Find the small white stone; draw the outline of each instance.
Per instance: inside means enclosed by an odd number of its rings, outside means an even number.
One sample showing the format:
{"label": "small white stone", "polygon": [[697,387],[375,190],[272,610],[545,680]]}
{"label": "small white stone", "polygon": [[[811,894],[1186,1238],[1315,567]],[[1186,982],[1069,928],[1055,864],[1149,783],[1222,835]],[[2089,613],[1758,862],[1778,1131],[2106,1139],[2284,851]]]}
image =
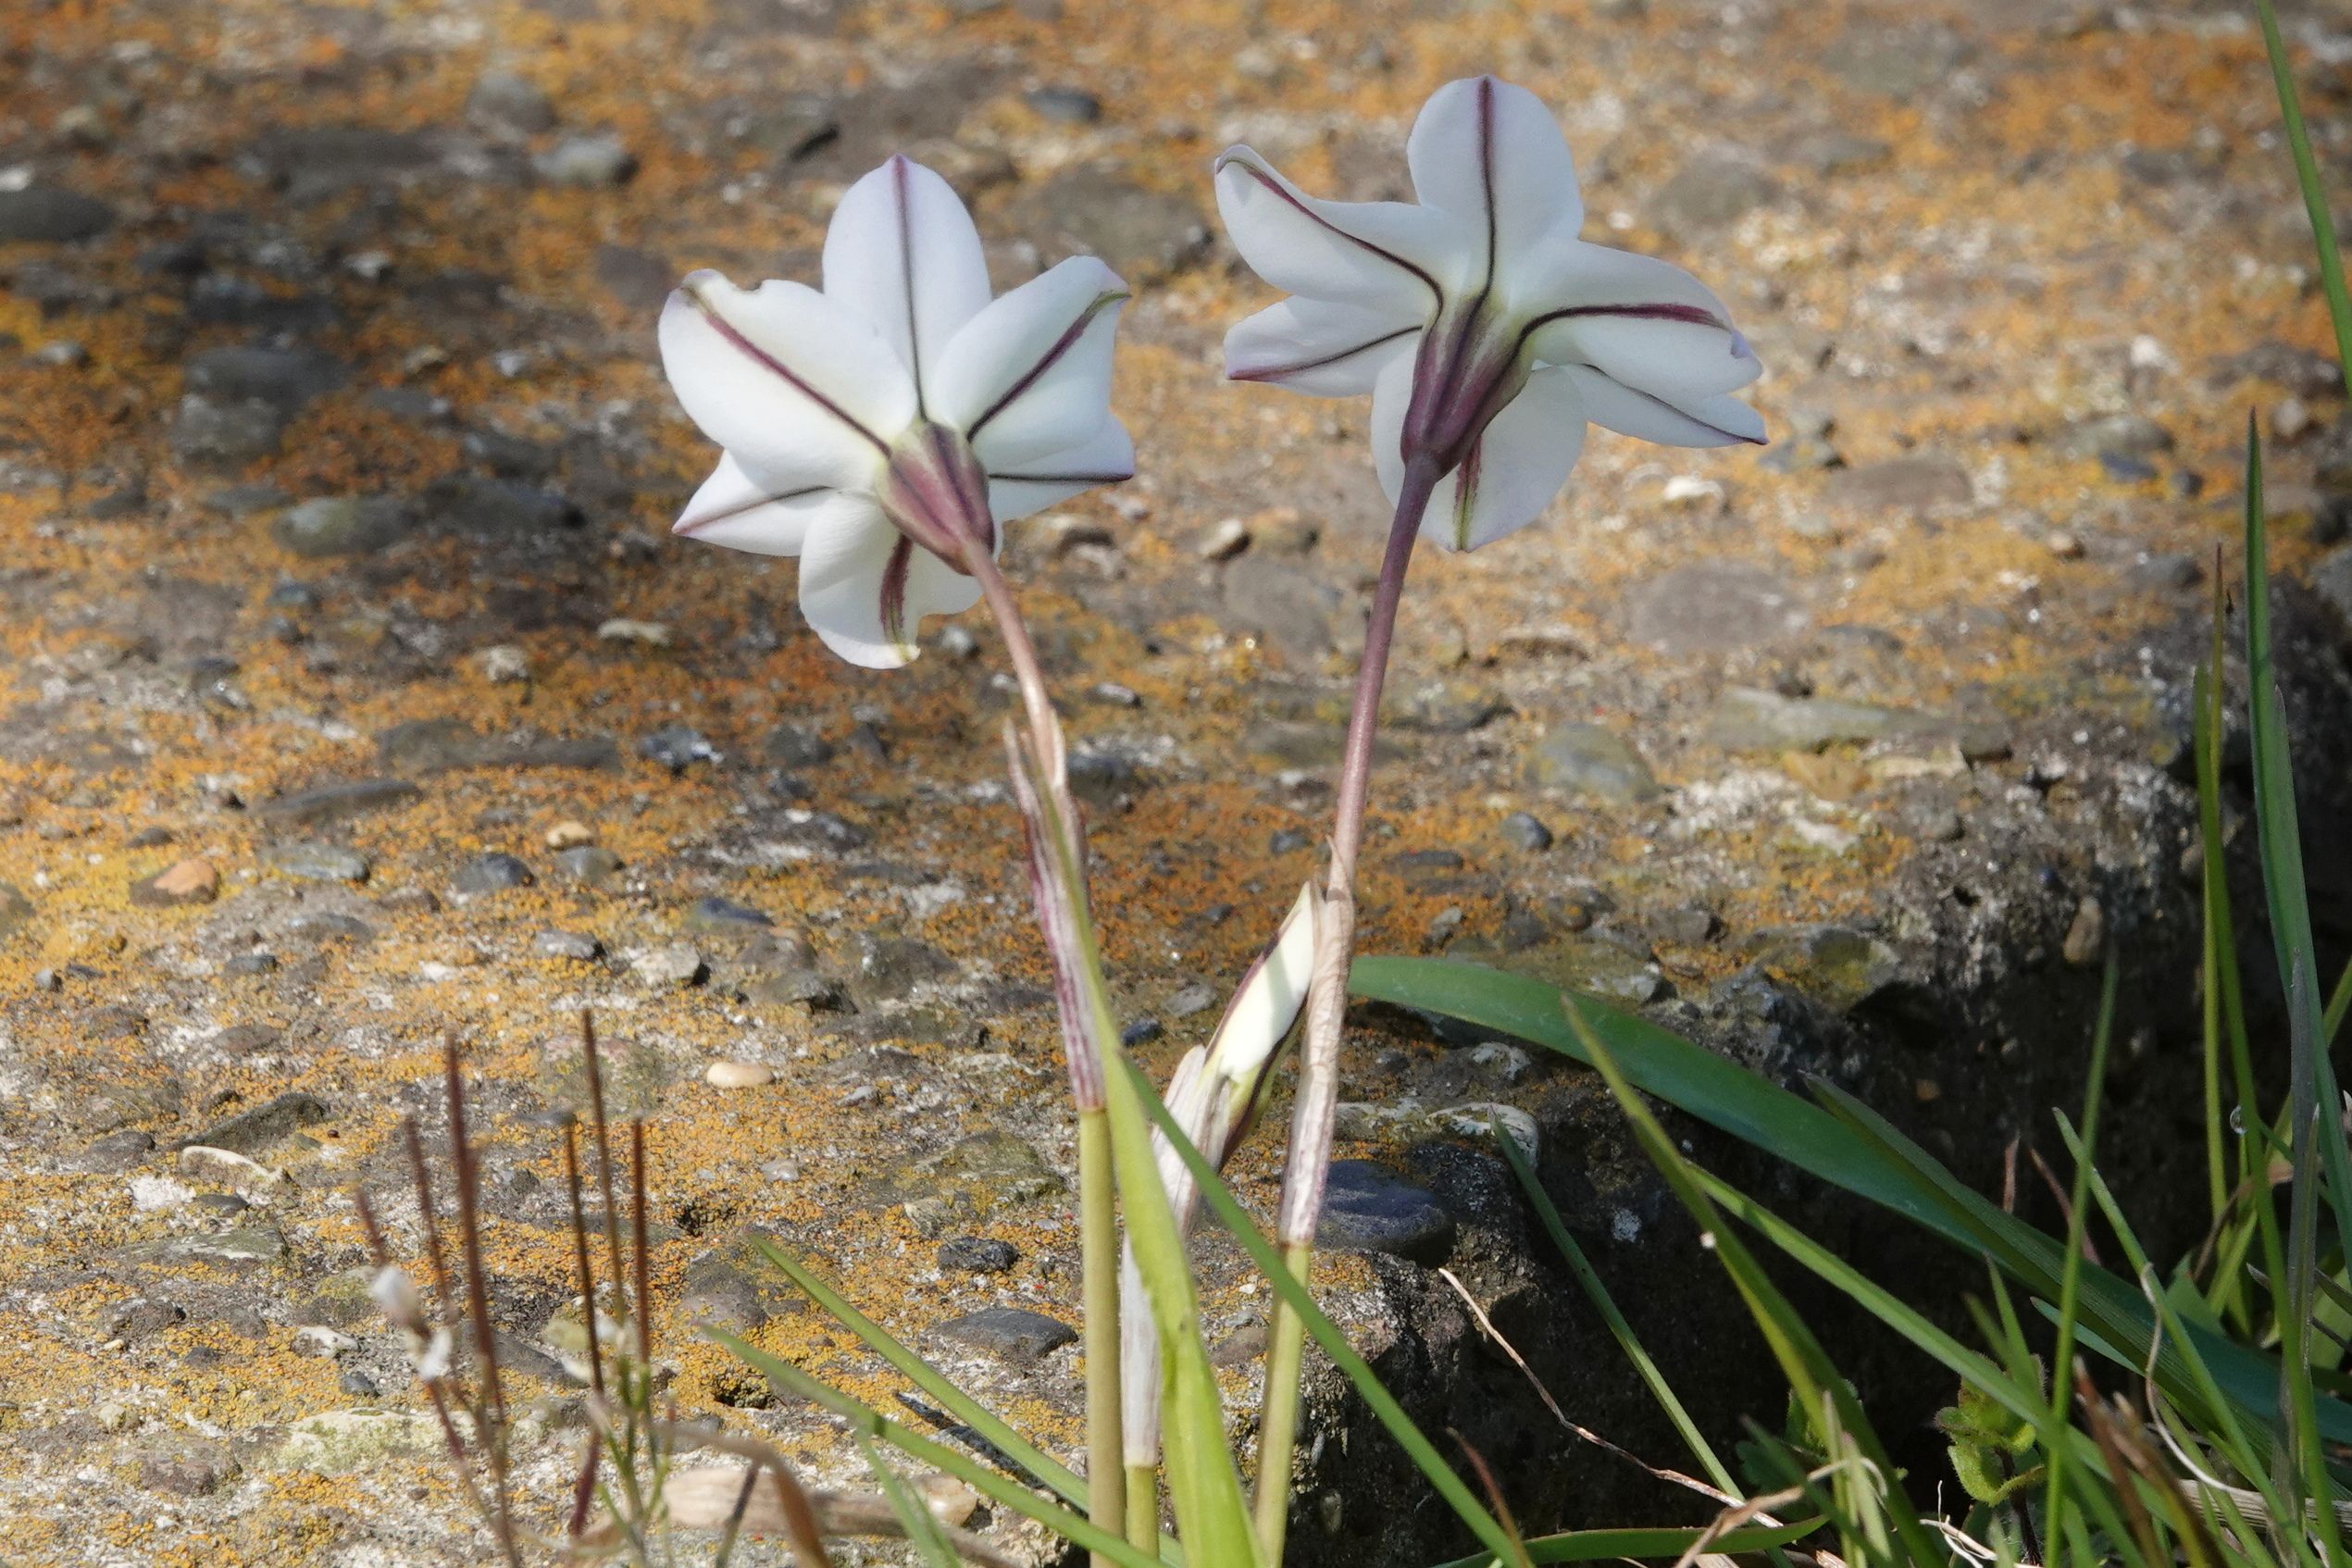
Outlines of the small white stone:
{"label": "small white stone", "polygon": [[1204,533],[1196,546],[1196,554],[1205,560],[1224,561],[1239,554],[1251,543],[1251,533],[1246,522],[1238,516],[1228,516],[1219,521]]}
{"label": "small white stone", "polygon": [[266,1167],[245,1155],[230,1150],[193,1144],[180,1151],[176,1166],[182,1176],[226,1188],[249,1200],[261,1200],[292,1188],[292,1180],[284,1172]]}
{"label": "small white stone", "polygon": [[673,641],[669,628],[662,623],[616,616],[605,621],[598,628],[598,639],[608,641],[632,641],[653,647],[670,647]]}
{"label": "small white stone", "polygon": [[651,986],[662,989],[676,989],[691,985],[703,976],[703,961],[696,949],[690,943],[675,943],[646,950],[631,959],[631,967],[641,980]]}
{"label": "small white stone", "polygon": [[315,1357],[331,1357],[357,1348],[357,1341],[353,1338],[329,1326],[315,1325],[299,1327],[294,1335],[293,1348],[297,1354]]}
{"label": "small white stone", "polygon": [[706,1070],[704,1076],[706,1081],[716,1088],[729,1089],[761,1087],[774,1082],[775,1075],[771,1068],[763,1064],[728,1061],[714,1062]]}
{"label": "small white stone", "polygon": [[492,683],[526,682],[530,675],[527,655],[521,647],[512,644],[498,644],[481,650],[476,657],[484,678]]}

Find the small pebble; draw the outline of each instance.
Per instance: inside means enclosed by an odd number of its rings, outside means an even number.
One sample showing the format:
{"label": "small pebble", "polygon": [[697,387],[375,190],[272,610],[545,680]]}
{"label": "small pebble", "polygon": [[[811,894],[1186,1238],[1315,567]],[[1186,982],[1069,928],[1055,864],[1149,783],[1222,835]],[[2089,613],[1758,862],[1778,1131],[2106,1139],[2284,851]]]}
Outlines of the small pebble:
{"label": "small pebble", "polygon": [[772,1083],[776,1077],[773,1069],[763,1064],[728,1061],[713,1063],[705,1071],[704,1079],[716,1088],[729,1089],[763,1087]]}
{"label": "small pebble", "polygon": [[606,641],[631,641],[653,647],[666,648],[672,645],[673,638],[668,627],[661,623],[616,616],[602,623],[598,628],[598,639]]}
{"label": "small pebble", "polygon": [[593,961],[602,952],[602,945],[598,939],[586,934],[558,930],[546,930],[534,937],[533,951],[540,957],[583,962]]}
{"label": "small pebble", "polygon": [[485,679],[492,683],[508,683],[527,681],[531,674],[525,651],[514,644],[499,644],[481,650],[477,656],[477,662]]}
{"label": "small pebble", "polygon": [[699,952],[691,943],[673,943],[647,950],[631,960],[631,968],[643,982],[657,989],[681,989],[694,984],[704,976],[704,964]]}
{"label": "small pebble", "polygon": [[1202,559],[1214,562],[1226,561],[1237,556],[1249,547],[1251,536],[1248,525],[1239,516],[1229,516],[1215,524],[1203,534],[1195,546],[1195,552]]}
{"label": "small pebble", "polygon": [[594,834],[587,825],[573,819],[565,819],[549,828],[542,838],[545,845],[549,850],[561,851],[580,847],[593,842]]}
{"label": "small pebble", "polygon": [[1551,847],[1555,840],[1552,832],[1540,819],[1524,810],[1512,814],[1504,819],[1501,828],[1504,837],[1516,846],[1531,852],[1542,852]]}

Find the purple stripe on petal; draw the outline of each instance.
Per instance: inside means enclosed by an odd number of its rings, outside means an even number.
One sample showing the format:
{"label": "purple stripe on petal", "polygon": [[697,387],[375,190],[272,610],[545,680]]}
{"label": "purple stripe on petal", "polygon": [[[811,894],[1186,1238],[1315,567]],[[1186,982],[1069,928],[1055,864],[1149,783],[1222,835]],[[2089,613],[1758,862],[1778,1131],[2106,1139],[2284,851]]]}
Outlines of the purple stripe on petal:
{"label": "purple stripe on petal", "polygon": [[710,326],[726,342],[783,380],[888,456],[890,444],[818,390],[759,347],[727,321],[690,284],[680,292]]}
{"label": "purple stripe on petal", "polygon": [[907,327],[909,367],[912,375],[918,416],[925,410],[921,344],[918,332],[911,211],[910,160],[901,153],[890,159],[900,245],[900,263]]}
{"label": "purple stripe on petal", "polygon": [[1124,482],[1134,478],[1133,469],[1121,472],[1106,472],[1014,473],[991,472],[987,476],[991,481],[1055,484],[1064,483],[1095,485]]}
{"label": "purple stripe on petal", "polygon": [[1444,292],[1430,273],[1403,256],[1342,229],[1315,212],[1265,173],[1248,163],[1236,159],[1220,160],[1216,168],[1220,171],[1230,164],[1259,183],[1271,193],[1327,231],[1411,273],[1431,291],[1433,298],[1442,304]]}
{"label": "purple stripe on petal", "polygon": [[1746,436],[1713,424],[1690,413],[1686,408],[1611,377],[1607,379],[1624,392],[1669,412],[1721,437],[1725,444],[1742,444],[1769,445],[1769,440]]}
{"label": "purple stripe on petal", "polygon": [[977,441],[984,427],[1038,381],[1043,375],[1080,340],[1095,317],[1110,305],[1130,297],[1124,292],[1114,292],[1096,296],[1031,368],[1023,373],[1000,397],[973,420],[964,432],[966,441]]}
{"label": "purple stripe on petal", "polygon": [[1229,371],[1228,380],[1249,382],[1279,381],[1288,377],[1333,366],[1425,329],[1416,324],[1398,329],[1340,351],[1316,358],[1261,367]]}
{"label": "purple stripe on petal", "polygon": [[709,527],[740,516],[765,505],[801,500],[825,492],[828,487],[814,486],[778,494],[762,496],[742,504],[700,517],[681,517],[673,528],[674,534],[691,537]]}
{"label": "purple stripe on petal", "polygon": [[909,642],[905,627],[906,596],[914,546],[910,540],[902,536],[895,540],[879,585],[881,619],[885,634],[895,646],[905,647]]}

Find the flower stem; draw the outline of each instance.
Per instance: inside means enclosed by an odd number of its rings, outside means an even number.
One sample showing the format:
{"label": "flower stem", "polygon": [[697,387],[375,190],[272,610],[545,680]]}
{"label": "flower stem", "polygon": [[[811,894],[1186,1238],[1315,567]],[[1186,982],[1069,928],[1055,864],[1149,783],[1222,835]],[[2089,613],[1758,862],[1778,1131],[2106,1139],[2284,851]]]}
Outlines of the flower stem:
{"label": "flower stem", "polygon": [[[1077,1129],[1088,1437],[1089,1513],[1092,1522],[1107,1532],[1120,1534],[1126,1515],[1122,1474],[1121,1363],[1119,1327],[1119,1242],[1108,1114],[1102,1108],[1080,1112]],[[1096,1556],[1100,1568],[1108,1568],[1108,1560]]]}
{"label": "flower stem", "polygon": [[[1366,810],[1378,713],[1405,578],[1429,498],[1443,473],[1435,459],[1422,454],[1407,463],[1367,625],[1338,788],[1327,894],[1308,1002],[1278,1230],[1288,1264],[1302,1286],[1309,1282],[1313,1239],[1324,1200],[1336,1109],[1338,1062],[1352,942],[1354,877]],[[1277,1564],[1282,1558],[1303,1359],[1303,1322],[1279,1299],[1270,1325],[1255,1519],[1263,1561]]]}
{"label": "flower stem", "polygon": [[[1119,1043],[1092,942],[1086,898],[1082,831],[1067,792],[1061,736],[1035,647],[1015,599],[987,545],[967,538],[964,562],[980,586],[1021,692],[1028,736],[1027,754],[1035,770],[1031,851],[1035,870],[1034,891],[1053,964],[1076,1110],[1088,1443],[1089,1514],[1092,1523],[1114,1536],[1129,1529],[1123,1456],[1120,1325],[1120,1255],[1112,1140],[1101,1089],[1102,1064],[1115,1056]],[[1156,1551],[1156,1508],[1147,1519],[1148,1541]],[[1023,764],[1017,747],[1014,756],[1016,790],[1023,790]],[[1092,1568],[1108,1568],[1108,1559],[1094,1553]]]}
{"label": "flower stem", "polygon": [[1126,1479],[1127,1519],[1126,1539],[1140,1549],[1158,1553],[1159,1502],[1156,1467],[1150,1464],[1132,1464],[1126,1467]]}

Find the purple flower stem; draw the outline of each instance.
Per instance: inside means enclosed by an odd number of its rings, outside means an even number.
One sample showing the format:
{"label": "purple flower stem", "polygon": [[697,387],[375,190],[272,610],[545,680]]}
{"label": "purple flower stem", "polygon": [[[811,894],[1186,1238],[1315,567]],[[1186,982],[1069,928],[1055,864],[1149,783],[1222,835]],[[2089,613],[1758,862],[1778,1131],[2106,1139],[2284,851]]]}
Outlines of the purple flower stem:
{"label": "purple flower stem", "polygon": [[[1303,1286],[1311,1268],[1313,1244],[1325,1193],[1337,1099],[1338,1056],[1353,931],[1352,889],[1367,804],[1378,711],[1407,571],[1432,492],[1444,474],[1435,458],[1423,454],[1408,461],[1369,617],[1339,777],[1327,891],[1311,982],[1278,1229],[1287,1265]],[[1304,1321],[1277,1296],[1270,1334],[1254,1518],[1263,1561],[1280,1562],[1287,1525],[1304,1338]]]}

